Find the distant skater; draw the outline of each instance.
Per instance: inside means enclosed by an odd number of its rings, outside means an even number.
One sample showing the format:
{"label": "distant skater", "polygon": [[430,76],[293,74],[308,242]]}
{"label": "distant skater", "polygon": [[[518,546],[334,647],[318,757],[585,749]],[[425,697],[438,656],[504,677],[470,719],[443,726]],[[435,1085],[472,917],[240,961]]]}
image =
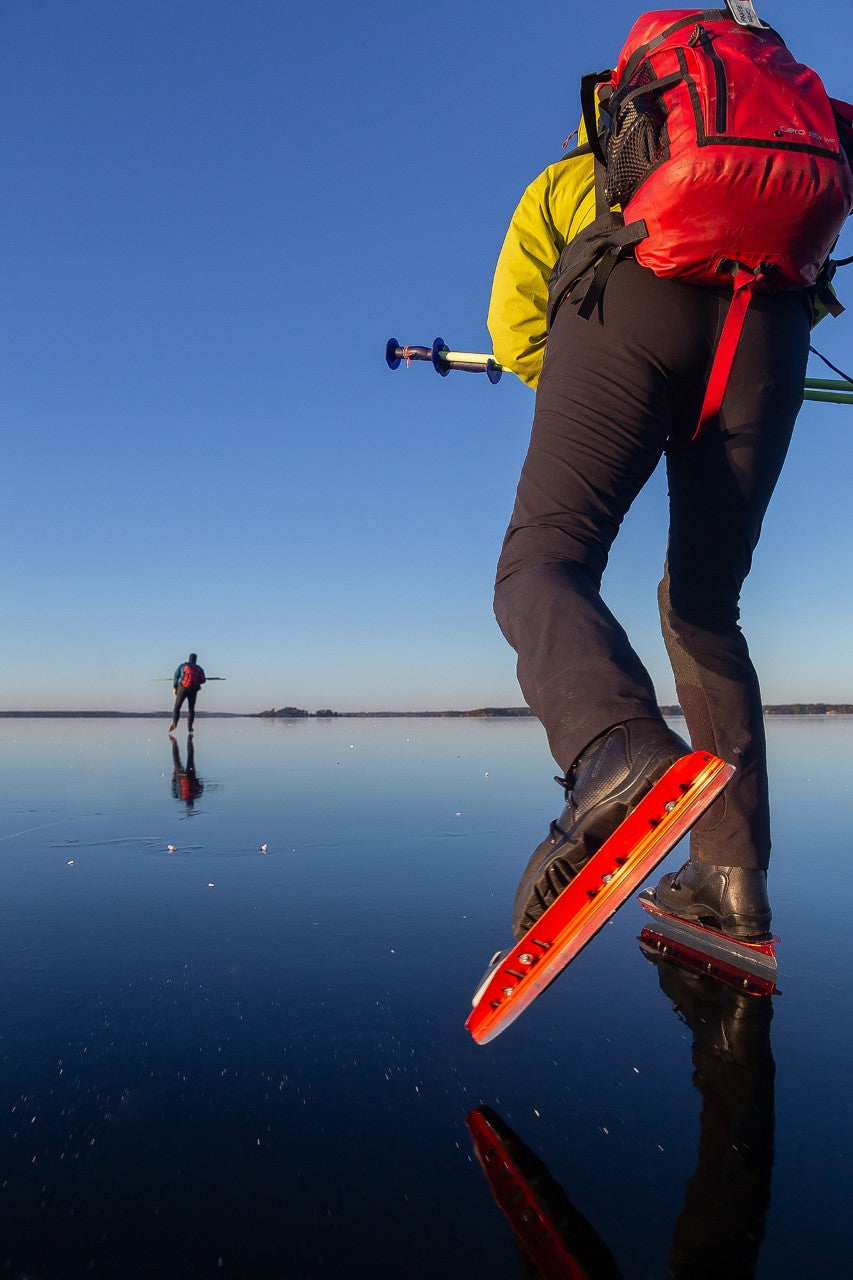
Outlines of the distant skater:
{"label": "distant skater", "polygon": [[199,689],[206,679],[204,671],[197,663],[197,653],[190,653],[188,660],[177,667],[173,679],[173,690],[175,701],[169,733],[173,732],[177,727],[183,702],[187,701],[187,714],[188,732],[193,733],[196,699]]}

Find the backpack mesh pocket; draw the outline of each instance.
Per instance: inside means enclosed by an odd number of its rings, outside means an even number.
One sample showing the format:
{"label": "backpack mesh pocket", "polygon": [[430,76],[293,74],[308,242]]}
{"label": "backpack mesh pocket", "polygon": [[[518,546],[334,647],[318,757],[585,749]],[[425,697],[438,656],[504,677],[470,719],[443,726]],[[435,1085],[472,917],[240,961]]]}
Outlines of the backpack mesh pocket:
{"label": "backpack mesh pocket", "polygon": [[[623,208],[649,174],[669,153],[666,126],[667,114],[662,92],[655,87],[658,82],[651,68],[644,61],[626,88],[623,104],[615,104],[615,119],[607,140],[607,169],[605,185],[605,197],[609,205],[619,204]],[[646,84],[652,87],[644,91]]]}

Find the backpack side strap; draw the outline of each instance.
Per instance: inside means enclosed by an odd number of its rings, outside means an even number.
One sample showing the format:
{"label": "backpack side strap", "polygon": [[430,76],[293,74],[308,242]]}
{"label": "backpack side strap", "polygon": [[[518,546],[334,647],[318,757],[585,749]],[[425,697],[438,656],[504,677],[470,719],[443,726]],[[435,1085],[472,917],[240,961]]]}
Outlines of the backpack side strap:
{"label": "backpack side strap", "polygon": [[[715,352],[697,425],[689,443],[693,443],[709,424],[716,419],[721,409],[742,331],[747,310],[753,295],[754,288],[763,277],[764,273],[761,265],[753,271],[733,262],[733,295]],[[681,447],[669,447],[666,452],[677,452]]]}
{"label": "backpack side strap", "polygon": [[649,234],[644,220],[639,220],[626,225],[621,214],[608,211],[597,218],[580,232],[565,246],[551,275],[546,316],[549,331],[558,308],[568,295],[572,302],[579,303],[579,314],[588,319],[602,295],[608,278],[617,261]]}
{"label": "backpack side strap", "polygon": [[598,84],[610,80],[613,73],[610,68],[597,73],[589,73],[581,77],[581,103],[584,123],[588,141],[592,151],[599,163],[606,166],[606,154],[599,131],[599,121],[596,109],[596,91]]}

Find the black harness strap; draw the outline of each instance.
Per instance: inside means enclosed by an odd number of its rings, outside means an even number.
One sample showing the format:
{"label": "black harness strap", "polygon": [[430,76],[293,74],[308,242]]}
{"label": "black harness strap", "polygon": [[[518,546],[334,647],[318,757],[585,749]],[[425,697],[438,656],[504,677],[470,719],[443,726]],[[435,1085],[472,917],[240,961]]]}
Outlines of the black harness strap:
{"label": "black harness strap", "polygon": [[578,313],[583,319],[588,319],[603,295],[606,284],[615,265],[624,255],[626,250],[634,246],[648,235],[647,227],[644,220],[639,220],[614,230],[608,240],[607,248],[597,264],[591,280],[579,304]]}
{"label": "black harness strap", "polygon": [[599,133],[599,125],[596,109],[596,100],[595,91],[599,83],[609,80],[612,75],[612,70],[608,69],[597,73],[590,73],[581,77],[581,100],[583,119],[590,147],[599,163],[606,165],[606,154]]}

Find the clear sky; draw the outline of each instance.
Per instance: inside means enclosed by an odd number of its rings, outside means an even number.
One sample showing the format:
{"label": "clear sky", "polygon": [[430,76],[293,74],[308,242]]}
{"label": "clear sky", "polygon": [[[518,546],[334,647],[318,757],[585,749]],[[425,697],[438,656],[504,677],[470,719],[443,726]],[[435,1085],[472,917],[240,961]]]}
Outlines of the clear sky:
{"label": "clear sky", "polygon": [[[619,0],[606,6],[434,0],[429,6],[213,0],[8,0],[0,6],[0,123],[4,173],[0,195],[0,413],[4,438],[1,709],[156,708],[169,703],[168,685],[155,683],[194,648],[209,674],[228,678],[203,694],[207,709],[435,709],[520,704],[513,659],[490,613],[493,571],[529,433],[533,395],[508,375],[497,386],[461,373],[441,380],[425,365],[389,372],[382,356],[387,337],[428,345],[440,334],[453,349],[487,350],[486,310],[495,259],[517,199],[577,124],[580,74],[610,65],[640,6]],[[851,570],[853,408],[807,403],[743,601],[744,626],[761,672],[765,701],[853,701]],[[666,545],[665,487],[659,472],[628,517],[605,580],[605,594],[653,673],[662,702],[676,699],[657,627],[655,592]],[[852,99],[849,0],[804,6],[797,0],[770,0],[757,8],[838,97]],[[853,319],[848,315],[818,328],[815,343],[842,368],[853,365]],[[853,266],[839,288],[853,306]],[[851,227],[838,252],[853,253]]]}

